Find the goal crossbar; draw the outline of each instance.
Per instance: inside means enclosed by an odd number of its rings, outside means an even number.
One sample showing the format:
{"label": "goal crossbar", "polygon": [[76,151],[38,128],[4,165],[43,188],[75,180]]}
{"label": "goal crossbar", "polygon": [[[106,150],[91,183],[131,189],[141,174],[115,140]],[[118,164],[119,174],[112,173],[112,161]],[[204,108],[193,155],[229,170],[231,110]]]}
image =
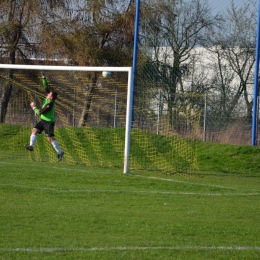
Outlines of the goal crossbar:
{"label": "goal crossbar", "polygon": [[78,66],[64,66],[44,65],[31,65],[13,64],[0,64],[0,69],[16,69],[35,70],[46,70],[65,71],[106,71],[117,72],[115,71],[122,72],[128,72],[132,71],[132,67],[104,67]]}
{"label": "goal crossbar", "polygon": [[132,67],[95,67],[73,66],[63,66],[41,65],[32,65],[12,64],[0,64],[0,69],[9,69],[32,70],[40,70],[44,71],[48,70],[53,71],[87,71],[91,72],[95,71],[100,72],[104,71],[117,72],[128,72],[127,97],[126,117],[125,136],[124,160],[124,167],[123,171],[126,175],[129,171],[130,137],[131,128],[132,122],[132,117],[133,95],[133,72]]}

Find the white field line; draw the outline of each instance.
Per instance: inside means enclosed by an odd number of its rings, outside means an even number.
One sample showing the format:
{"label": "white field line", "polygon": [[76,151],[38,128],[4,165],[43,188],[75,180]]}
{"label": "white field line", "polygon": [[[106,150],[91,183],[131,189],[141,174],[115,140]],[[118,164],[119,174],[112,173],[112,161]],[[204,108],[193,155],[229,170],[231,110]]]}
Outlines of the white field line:
{"label": "white field line", "polygon": [[201,196],[229,197],[244,196],[260,196],[260,193],[212,193],[208,192],[204,193],[198,192],[185,192],[157,191],[129,190],[110,190],[106,189],[102,190],[94,189],[81,189],[77,190],[73,189],[59,189],[43,187],[35,187],[22,185],[10,184],[5,184],[1,183],[0,186],[5,187],[16,187],[21,189],[25,189],[43,191],[55,193],[121,193],[119,194],[125,193],[142,194],[146,194],[153,195],[151,194],[159,195],[157,194],[166,195],[181,195],[192,196],[196,195]]}
{"label": "white field line", "polygon": [[158,180],[163,181],[173,182],[185,184],[196,186],[202,186],[218,188],[224,189],[228,189],[237,190],[237,188],[232,187],[228,186],[224,186],[208,184],[198,183],[191,182],[178,180],[175,180],[167,178],[163,178],[147,176],[138,175],[134,175],[134,176],[139,177],[150,179]]}
{"label": "white field line", "polygon": [[220,250],[243,251],[260,251],[260,247],[254,246],[256,247],[250,246],[195,246],[187,246],[183,245],[185,246],[155,246],[133,247],[129,246],[117,247],[103,247],[81,248],[57,248],[59,247],[51,248],[0,248],[0,251],[15,252],[30,252],[34,253],[51,252],[68,252],[73,251],[71,252],[104,251],[133,251],[156,250]]}
{"label": "white field line", "polygon": [[[179,180],[167,178],[162,178],[150,176],[146,176],[133,174],[134,175],[129,174],[126,176],[129,176],[147,179],[151,179],[155,180],[162,181],[172,182],[185,184],[195,186],[200,186],[218,188],[232,190],[238,190],[238,189],[234,187],[228,186],[215,185],[211,184],[197,183],[186,181]],[[90,173],[90,171],[86,169],[87,170],[79,169],[53,166],[49,165],[41,165],[41,167],[49,169],[56,169],[69,171],[78,172],[83,172]],[[235,196],[244,196],[248,195],[252,196],[259,195],[259,193],[236,193]],[[204,195],[204,193],[185,193],[187,192],[179,193],[174,193],[168,192],[169,193],[167,194],[172,194],[193,195],[197,195],[195,194],[201,195],[199,194]],[[205,196],[223,196],[230,195],[229,193],[225,194],[215,193],[206,193],[209,194]],[[22,164],[7,162],[0,162],[0,164],[4,164],[19,165],[19,166]],[[73,192],[73,191],[69,191],[65,190],[68,192]],[[121,191],[116,191],[119,192],[123,192]],[[83,191],[78,191],[80,192],[82,192]],[[74,191],[74,192],[78,192],[76,191]],[[59,191],[61,190],[56,190]]]}

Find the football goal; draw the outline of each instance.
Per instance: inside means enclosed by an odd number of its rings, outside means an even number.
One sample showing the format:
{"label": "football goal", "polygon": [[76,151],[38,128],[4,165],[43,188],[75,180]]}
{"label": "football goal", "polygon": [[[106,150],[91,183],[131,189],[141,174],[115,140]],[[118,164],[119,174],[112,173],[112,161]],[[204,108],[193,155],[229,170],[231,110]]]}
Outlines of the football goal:
{"label": "football goal", "polygon": [[29,105],[33,100],[40,108],[46,95],[43,88],[41,75],[43,71],[48,81],[50,90],[57,92],[56,109],[55,136],[65,154],[61,163],[111,167],[122,167],[125,174],[132,170],[142,170],[157,171],[169,173],[196,173],[198,169],[197,164],[197,153],[196,140],[198,132],[200,116],[200,111],[191,106],[191,96],[183,95],[179,97],[175,107],[171,109],[171,115],[169,119],[169,109],[163,100],[161,90],[149,87],[143,82],[133,88],[132,67],[86,67],[64,66],[28,65],[16,65],[0,64],[0,92],[1,96],[0,105],[0,135],[8,137],[1,150],[1,157],[8,156],[23,158],[39,161],[53,162],[57,161],[56,153],[46,139],[44,133],[38,136],[34,151],[30,152],[24,149],[24,145],[29,143],[30,134],[33,127],[39,119]]}

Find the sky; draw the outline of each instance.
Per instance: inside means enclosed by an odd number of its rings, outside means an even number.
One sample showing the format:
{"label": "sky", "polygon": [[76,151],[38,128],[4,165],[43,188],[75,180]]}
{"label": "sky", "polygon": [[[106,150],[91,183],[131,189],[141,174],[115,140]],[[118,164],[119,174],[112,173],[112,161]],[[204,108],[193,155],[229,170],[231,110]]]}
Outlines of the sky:
{"label": "sky", "polygon": [[[209,4],[209,5],[213,11],[220,12],[225,12],[231,5],[231,0],[207,0]],[[233,0],[236,7],[239,8],[243,7],[246,4],[250,3],[251,8],[257,12],[258,5],[258,1],[260,0]]]}

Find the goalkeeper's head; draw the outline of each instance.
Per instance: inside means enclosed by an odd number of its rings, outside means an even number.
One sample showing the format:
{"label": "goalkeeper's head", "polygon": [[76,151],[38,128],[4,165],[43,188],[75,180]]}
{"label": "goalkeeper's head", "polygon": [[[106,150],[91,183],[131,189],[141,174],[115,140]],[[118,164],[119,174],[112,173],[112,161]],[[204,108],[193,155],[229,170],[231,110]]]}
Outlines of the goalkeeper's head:
{"label": "goalkeeper's head", "polygon": [[48,93],[47,98],[49,100],[54,102],[56,100],[57,96],[57,92],[53,91],[52,91]]}

